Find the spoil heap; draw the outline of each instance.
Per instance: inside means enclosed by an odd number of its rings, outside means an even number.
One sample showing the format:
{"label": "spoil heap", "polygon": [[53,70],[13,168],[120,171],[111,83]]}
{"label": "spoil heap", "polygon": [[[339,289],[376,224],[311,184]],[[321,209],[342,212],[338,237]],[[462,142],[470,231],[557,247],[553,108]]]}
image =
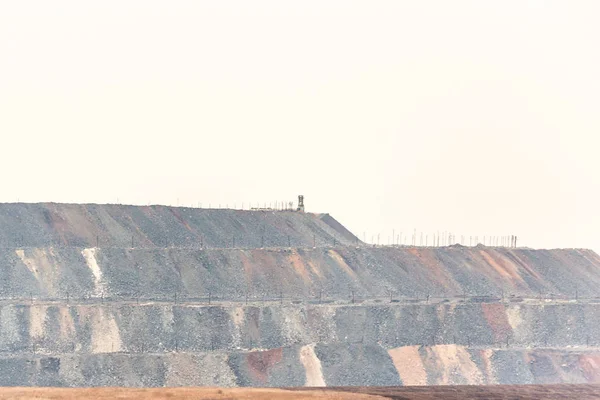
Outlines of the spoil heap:
{"label": "spoil heap", "polygon": [[12,204],[0,206],[0,385],[37,386],[167,386],[188,385],[257,386],[388,385],[600,382],[600,289],[600,257],[589,250],[540,250],[458,246],[435,248],[366,246],[330,216],[286,211],[250,211],[106,205]]}

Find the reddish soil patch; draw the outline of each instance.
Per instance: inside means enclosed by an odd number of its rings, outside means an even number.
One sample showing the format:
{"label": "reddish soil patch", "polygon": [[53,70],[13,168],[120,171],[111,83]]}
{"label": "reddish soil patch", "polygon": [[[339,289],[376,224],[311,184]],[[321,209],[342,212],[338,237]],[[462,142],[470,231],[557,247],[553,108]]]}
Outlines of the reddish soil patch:
{"label": "reddish soil patch", "polygon": [[584,354],[579,357],[579,361],[578,363],[583,372],[585,377],[588,382],[596,383],[600,383],[600,356],[596,355],[591,355]]}
{"label": "reddish soil patch", "polygon": [[280,348],[271,350],[249,353],[247,356],[247,360],[250,371],[253,377],[258,381],[264,384],[266,384],[268,380],[268,375],[269,371],[273,366],[282,361],[283,357],[283,350]]}
{"label": "reddish soil patch", "polygon": [[507,337],[510,337],[512,329],[507,317],[505,307],[503,304],[495,303],[482,303],[482,309],[483,313],[494,335],[494,340],[497,342],[506,342]]}

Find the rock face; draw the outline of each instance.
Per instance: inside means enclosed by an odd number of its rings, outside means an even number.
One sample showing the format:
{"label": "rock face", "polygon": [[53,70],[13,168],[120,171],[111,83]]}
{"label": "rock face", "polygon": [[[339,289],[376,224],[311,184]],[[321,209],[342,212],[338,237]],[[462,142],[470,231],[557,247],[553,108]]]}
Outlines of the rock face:
{"label": "rock face", "polygon": [[541,250],[458,246],[435,248],[413,247],[373,247],[365,245],[329,215],[290,212],[213,210],[161,207],[37,204],[0,205],[0,386],[294,386],[495,384],[600,382],[600,257],[589,249]]}

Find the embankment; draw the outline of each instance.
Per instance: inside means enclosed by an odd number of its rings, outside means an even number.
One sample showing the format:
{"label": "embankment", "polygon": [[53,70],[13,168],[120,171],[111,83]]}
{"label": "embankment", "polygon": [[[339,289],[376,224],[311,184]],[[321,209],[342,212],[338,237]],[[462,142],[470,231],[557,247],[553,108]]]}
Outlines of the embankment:
{"label": "embankment", "polygon": [[288,211],[255,211],[224,209],[208,209],[160,206],[148,206],[40,203],[34,204],[15,203],[11,204],[0,204],[0,248],[73,246],[78,247],[125,247],[162,248],[170,247],[249,248],[293,246],[298,247],[361,243],[358,239],[328,214],[317,214]]}
{"label": "embankment", "polygon": [[171,386],[176,385],[265,386],[491,384],[600,382],[600,304],[565,302],[541,302],[532,300],[524,304],[488,303],[349,305],[250,305],[210,306],[195,304],[96,304],[92,305],[8,304],[0,307],[0,385],[21,386]]}
{"label": "embankment", "polygon": [[218,249],[197,249],[179,248],[157,249],[55,247],[45,248],[12,248],[0,250],[0,268],[4,277],[0,282],[0,298],[77,298],[100,297],[162,299],[193,298],[211,296],[238,301],[246,296],[259,296],[313,298],[320,295],[330,298],[348,299],[353,293],[357,296],[403,296],[411,298],[492,295],[497,297],[515,295],[534,297],[566,296],[574,298],[600,296],[600,257],[592,251],[575,249],[541,250],[458,246],[438,248],[380,248],[345,246],[332,248]]}

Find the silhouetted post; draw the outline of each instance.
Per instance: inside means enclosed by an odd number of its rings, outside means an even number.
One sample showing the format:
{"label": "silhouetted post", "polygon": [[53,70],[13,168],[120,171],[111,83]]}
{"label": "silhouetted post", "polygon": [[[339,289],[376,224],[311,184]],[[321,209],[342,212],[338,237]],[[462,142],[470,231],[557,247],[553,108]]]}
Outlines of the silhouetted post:
{"label": "silhouetted post", "polygon": [[248,292],[246,292],[245,297],[245,303],[247,306],[248,302]]}
{"label": "silhouetted post", "polygon": [[393,294],[390,290],[390,303],[394,302],[393,301]]}
{"label": "silhouetted post", "polygon": [[355,301],[355,293],[353,289],[352,294],[352,303],[356,302]]}
{"label": "silhouetted post", "polygon": [[288,241],[288,247],[291,247],[291,242],[289,234],[287,237]]}
{"label": "silhouetted post", "polygon": [[281,290],[280,293],[280,304],[283,304],[283,294]]}

